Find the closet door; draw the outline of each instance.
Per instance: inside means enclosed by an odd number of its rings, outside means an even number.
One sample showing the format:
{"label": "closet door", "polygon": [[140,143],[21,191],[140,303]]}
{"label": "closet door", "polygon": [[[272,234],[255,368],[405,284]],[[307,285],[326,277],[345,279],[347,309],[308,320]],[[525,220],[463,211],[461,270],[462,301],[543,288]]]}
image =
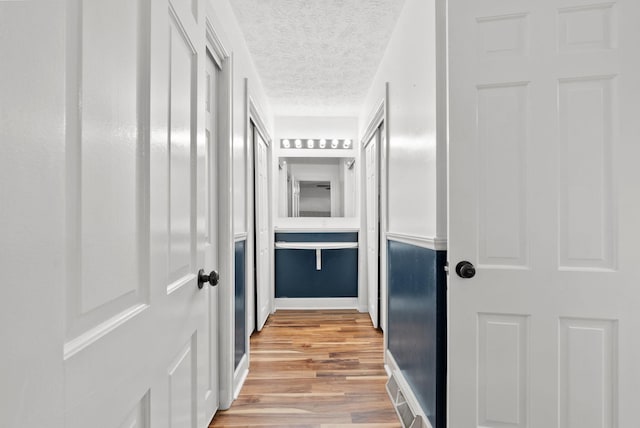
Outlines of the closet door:
{"label": "closet door", "polygon": [[257,300],[256,304],[257,314],[256,324],[258,332],[262,329],[271,311],[271,293],[270,280],[271,276],[270,269],[269,236],[270,212],[268,174],[269,150],[267,144],[258,131],[254,129],[254,134],[255,196],[255,221],[256,253],[256,290]]}
{"label": "closet door", "polygon": [[373,325],[377,328],[379,324],[379,243],[380,239],[379,234],[379,140],[380,132],[378,130],[364,148],[365,168],[366,215],[367,269],[368,299],[368,309]]}

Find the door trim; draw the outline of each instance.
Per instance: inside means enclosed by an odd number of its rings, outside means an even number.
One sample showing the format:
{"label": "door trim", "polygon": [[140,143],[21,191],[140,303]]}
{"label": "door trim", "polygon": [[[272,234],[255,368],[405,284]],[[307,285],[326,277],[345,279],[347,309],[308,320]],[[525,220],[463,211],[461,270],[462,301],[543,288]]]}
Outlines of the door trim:
{"label": "door trim", "polygon": [[[361,139],[361,159],[365,159],[363,154],[366,147],[380,127],[383,126],[383,133],[379,143],[379,163],[380,203],[379,220],[380,224],[379,235],[380,242],[379,249],[379,262],[380,306],[378,310],[379,325],[385,332],[387,327],[387,300],[388,296],[387,259],[388,205],[388,157],[389,135],[389,82],[385,82],[384,95],[371,117]],[[359,279],[359,304],[360,310],[368,311],[368,286],[360,274]],[[365,214],[361,216],[359,239],[359,248],[366,248],[364,237],[366,230]],[[360,252],[359,271],[366,272],[366,253]],[[366,214],[366,192],[362,191],[360,199],[361,212]],[[365,168],[361,168],[361,188],[365,189]],[[387,335],[384,333],[384,350],[388,345]]]}
{"label": "door trim", "polygon": [[380,126],[384,121],[385,117],[386,101],[386,96],[385,99],[381,100],[377,108],[373,114],[365,131],[361,140],[361,145],[364,150],[370,142]]}
{"label": "door trim", "polygon": [[[255,124],[255,129],[266,143],[269,150],[267,164],[270,169],[271,157],[270,151],[272,140],[268,132],[263,119],[264,115],[251,95],[250,83],[248,78],[244,78],[245,98],[245,164],[246,173],[245,180],[246,208],[247,212],[246,219],[246,228],[247,234],[245,259],[246,267],[245,277],[246,285],[251,287],[251,292],[245,292],[246,312],[246,355],[247,359],[246,370],[248,370],[250,363],[250,336],[255,329],[256,319],[255,321],[256,304],[254,296],[254,270],[256,263],[254,255],[255,248],[254,205],[255,198],[254,171],[254,141],[250,141],[251,131],[251,123]],[[269,232],[273,229],[270,218],[269,225]],[[236,373],[236,378],[244,374]],[[272,171],[267,170],[268,178]],[[270,247],[273,254],[273,241]],[[273,299],[270,306],[273,307]]]}
{"label": "door trim", "polygon": [[207,16],[205,19],[207,48],[209,48],[215,62],[221,70],[223,66],[223,62],[231,56],[225,47],[219,35],[216,31],[210,19]]}
{"label": "door trim", "polygon": [[232,145],[233,137],[232,133],[233,127],[233,58],[231,54],[225,47],[214,27],[212,20],[206,15],[206,47],[220,63],[220,91],[218,111],[219,118],[218,129],[218,163],[217,168],[219,181],[218,200],[218,250],[219,270],[221,281],[219,288],[218,310],[219,340],[219,409],[229,409],[233,400],[234,348],[234,307],[235,291],[233,279],[235,270],[234,259],[233,208],[233,156]]}

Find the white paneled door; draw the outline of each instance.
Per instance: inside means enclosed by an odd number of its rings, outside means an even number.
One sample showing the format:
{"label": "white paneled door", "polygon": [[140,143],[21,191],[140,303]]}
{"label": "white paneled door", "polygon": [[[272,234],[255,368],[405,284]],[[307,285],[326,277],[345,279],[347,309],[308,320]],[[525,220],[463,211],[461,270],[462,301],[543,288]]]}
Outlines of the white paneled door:
{"label": "white paneled door", "polygon": [[145,0],[108,2],[88,0],[72,2],[69,22],[70,64],[72,98],[67,105],[69,126],[68,165],[69,284],[67,292],[67,341],[65,349],[67,427],[106,426],[205,427],[216,406],[217,386],[211,363],[216,361],[210,328],[213,311],[211,294],[215,292],[208,283],[199,289],[198,270],[205,267],[205,250],[211,247],[210,190],[206,175],[210,173],[206,141],[197,123],[204,123],[205,78],[204,29],[197,2],[178,0],[158,3]]}
{"label": "white paneled door", "polygon": [[271,276],[270,272],[269,231],[270,207],[268,173],[268,145],[254,126],[253,130],[254,140],[254,151],[255,203],[256,271],[256,305],[257,311],[256,328],[260,331],[264,325],[271,311],[270,303],[272,296],[270,284]]}
{"label": "white paneled door", "polygon": [[364,151],[365,165],[365,196],[366,222],[367,268],[368,310],[374,327],[378,328],[379,322],[379,228],[379,146],[380,130],[378,129],[365,147]]}
{"label": "white paneled door", "polygon": [[637,403],[640,380],[640,310],[640,280],[638,242],[640,231],[639,167],[640,57],[640,2],[633,0],[602,1],[570,0],[539,0],[493,1],[449,0],[450,140],[449,144],[450,214],[448,359],[449,363],[448,418],[449,427],[620,428],[638,426]]}
{"label": "white paneled door", "polygon": [[[8,245],[11,256],[1,255],[0,270],[10,275],[7,302],[12,301],[17,312],[2,305],[2,312],[20,333],[2,342],[9,345],[9,354],[24,355],[9,362],[16,377],[8,377],[2,389],[17,398],[2,397],[12,408],[0,413],[1,427],[46,426],[72,428],[101,427],[206,428],[217,406],[216,290],[208,284],[198,288],[198,269],[215,267],[214,180],[212,143],[205,144],[205,29],[201,2],[188,0],[155,1],[147,0],[69,0],[65,2],[12,2],[11,17],[25,28],[37,25],[24,41],[36,47],[43,42],[47,50],[32,86],[21,76],[33,67],[18,55],[11,56],[23,69],[2,67],[16,83],[10,94],[17,119],[1,127],[10,131],[9,165],[3,166],[1,223],[12,225]],[[17,281],[21,266],[10,259],[28,261],[42,281]],[[16,246],[19,235],[29,248]],[[16,188],[4,193],[11,179]],[[21,34],[17,25],[10,34]]]}

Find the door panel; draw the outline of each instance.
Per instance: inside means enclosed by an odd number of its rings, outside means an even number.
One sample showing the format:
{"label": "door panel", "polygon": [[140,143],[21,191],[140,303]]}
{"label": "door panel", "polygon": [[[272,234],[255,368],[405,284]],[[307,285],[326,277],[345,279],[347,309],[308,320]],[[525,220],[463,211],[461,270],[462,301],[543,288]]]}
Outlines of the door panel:
{"label": "door panel", "polygon": [[[479,396],[478,406],[479,410],[478,418],[480,426],[491,426],[498,422],[509,426],[522,427],[528,426],[529,419],[527,405],[529,377],[528,336],[528,317],[517,315],[485,314],[478,314],[478,389],[485,392]],[[495,355],[500,355],[499,359],[491,357]]]}
{"label": "door panel", "polygon": [[564,79],[559,82],[558,98],[559,104],[558,118],[560,139],[559,216],[559,259],[561,269],[582,268],[598,268],[611,269],[615,267],[614,253],[615,245],[613,218],[613,195],[612,182],[613,174],[611,160],[613,137],[613,105],[616,101],[613,92],[613,76],[606,76],[593,79]]}
{"label": "door panel", "polygon": [[142,428],[149,427],[149,419],[148,415],[149,409],[149,396],[145,395],[135,406],[131,413],[126,417],[124,421],[119,427],[122,428]]}
{"label": "door panel", "polygon": [[169,198],[170,202],[169,223],[169,277],[172,284],[169,284],[168,292],[172,291],[178,286],[184,285],[187,278],[193,274],[195,250],[192,200],[195,201],[192,182],[192,159],[195,149],[193,142],[195,131],[192,127],[196,105],[193,95],[193,80],[195,61],[195,52],[190,48],[187,36],[180,31],[178,22],[171,22],[170,27],[170,106],[169,151],[170,155],[169,176]]}
{"label": "door panel", "polygon": [[[640,342],[634,332],[640,318],[632,303],[639,301],[636,240],[640,233],[637,191],[640,173],[632,160],[640,156],[640,146],[634,143],[640,128],[634,116],[640,108],[640,87],[636,84],[640,61],[634,49],[640,42],[640,3],[627,0],[597,4],[576,0],[550,1],[478,2],[462,0],[449,3],[450,136],[449,151],[450,230],[449,325],[449,425],[453,427],[624,427],[635,425],[635,396],[640,374],[636,367],[640,352]],[[471,260],[478,270],[473,278],[464,279],[454,273],[458,261]]]}
{"label": "door panel", "polygon": [[[141,242],[145,235],[145,203],[137,189],[145,184],[141,173],[144,166],[138,156],[144,149],[137,109],[138,104],[145,105],[143,85],[137,72],[139,49],[144,55],[144,47],[148,42],[144,35],[148,27],[140,16],[149,13],[146,2],[121,2],[128,16],[122,20],[109,7],[107,12],[101,2],[71,2],[69,7],[68,40],[74,49],[68,55],[68,73],[76,79],[68,92],[67,116],[69,123],[67,139],[67,179],[68,189],[67,218],[69,242],[67,247],[69,278],[67,285],[67,341],[64,352],[68,355],[84,345],[106,328],[105,324],[147,303],[149,292],[149,283],[145,276],[143,261],[148,250]],[[117,21],[123,30],[114,38],[104,36]],[[122,44],[128,45],[126,49],[119,49]]]}
{"label": "door panel", "polygon": [[527,96],[527,85],[512,85],[486,86],[478,90],[478,121],[480,125],[478,130],[479,174],[479,189],[478,206],[479,216],[478,231],[479,241],[484,245],[478,250],[479,263],[493,266],[526,268],[528,261],[528,241],[526,215],[526,169]]}
{"label": "door panel", "polygon": [[[138,219],[143,203],[137,199],[138,167],[137,156],[144,143],[138,136],[139,126],[137,104],[142,95],[141,82],[137,73],[138,53],[145,44],[145,25],[139,13],[148,14],[148,6],[142,1],[121,1],[109,5],[99,2],[83,1],[79,18],[79,27],[81,42],[79,61],[82,89],[78,97],[81,107],[77,150],[79,171],[77,201],[80,216],[78,236],[82,263],[78,259],[79,277],[79,316],[110,303],[121,308],[131,304],[117,305],[116,301],[128,295],[139,294],[139,240]],[[104,37],[115,24],[121,30],[111,37]],[[104,271],[113,272],[108,276],[97,274]],[[111,222],[111,218],[119,218],[117,223]]]}
{"label": "door panel", "polygon": [[[617,322],[610,320],[592,320],[561,318],[559,325],[559,397],[560,411],[559,420],[560,426],[572,427],[594,426],[594,421],[605,421],[604,426],[609,426],[617,420],[616,395],[618,388],[616,363],[619,359],[617,337]],[[585,349],[592,350],[587,354],[583,353]],[[588,372],[591,376],[583,376]],[[592,403],[588,407],[583,404]]]}
{"label": "door panel", "polygon": [[[143,191],[148,186],[148,160],[142,155],[148,146],[143,130],[148,103],[144,80],[148,67],[145,59],[149,54],[149,3],[145,1],[129,2],[119,1],[106,7],[98,1],[69,1],[67,9],[67,63],[68,83],[66,105],[67,124],[66,209],[67,240],[66,337],[64,348],[66,427],[85,427],[99,417],[103,426],[118,426],[124,422],[136,403],[141,403],[149,390],[148,381],[140,378],[149,357],[150,345],[139,339],[151,328],[148,231],[149,223],[147,199]],[[129,387],[118,396],[113,393],[124,384]]]}
{"label": "door panel", "polygon": [[197,382],[196,355],[196,350],[197,342],[194,335],[182,350],[181,349],[176,358],[169,367],[167,375],[169,387],[169,403],[170,427],[174,427],[197,428],[196,386]]}

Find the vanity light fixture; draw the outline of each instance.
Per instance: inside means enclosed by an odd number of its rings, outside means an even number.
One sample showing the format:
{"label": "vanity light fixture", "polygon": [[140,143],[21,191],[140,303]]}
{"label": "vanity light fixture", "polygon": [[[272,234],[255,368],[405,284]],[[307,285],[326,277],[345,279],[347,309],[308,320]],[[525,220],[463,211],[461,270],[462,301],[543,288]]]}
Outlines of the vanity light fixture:
{"label": "vanity light fixture", "polygon": [[285,149],[335,149],[341,150],[343,149],[350,150],[353,146],[353,139],[312,139],[314,138],[306,139],[297,138],[297,139],[288,138],[286,139],[280,139],[280,148]]}

